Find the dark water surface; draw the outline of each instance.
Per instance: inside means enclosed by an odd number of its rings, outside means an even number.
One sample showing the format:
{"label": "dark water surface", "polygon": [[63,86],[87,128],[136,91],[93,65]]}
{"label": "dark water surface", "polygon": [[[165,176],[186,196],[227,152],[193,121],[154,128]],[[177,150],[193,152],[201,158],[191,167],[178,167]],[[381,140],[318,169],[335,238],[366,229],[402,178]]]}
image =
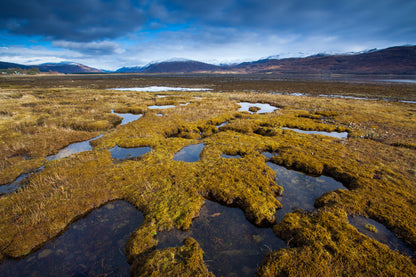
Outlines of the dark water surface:
{"label": "dark water surface", "polygon": [[[352,216],[349,216],[348,219],[351,225],[353,225],[360,232],[386,245],[393,250],[396,250],[408,256],[414,256],[415,253],[403,242],[399,239],[388,229],[382,224],[374,220],[360,216],[356,215]],[[366,224],[373,225],[377,230],[377,232],[373,232],[365,228]]]}
{"label": "dark water surface", "polygon": [[71,225],[64,233],[55,239],[47,243],[39,250],[22,259],[17,260],[7,259],[0,264],[0,276],[129,276],[129,271],[130,267],[126,260],[124,249],[127,241],[130,235],[143,221],[143,216],[134,206],[124,201],[116,201],[107,204],[100,208],[92,212],[87,216]]}
{"label": "dark water surface", "polygon": [[259,264],[263,259],[265,254],[270,251],[286,247],[286,243],[282,240],[275,236],[271,228],[258,228],[253,225],[246,219],[242,210],[235,208],[229,208],[208,200],[200,212],[200,216],[194,221],[189,231],[185,232],[174,230],[170,232],[165,232],[159,233],[157,237],[159,242],[158,248],[161,249],[168,247],[183,245],[183,240],[188,237],[192,237],[197,240],[204,252],[204,261],[210,271],[211,271],[217,276],[253,276]]}
{"label": "dark water surface", "polygon": [[339,189],[346,189],[342,184],[327,176],[313,177],[293,170],[289,170],[283,167],[270,162],[265,163],[276,172],[276,183],[284,188],[283,195],[277,198],[284,208],[277,210],[276,218],[278,223],[283,219],[284,215],[297,209],[310,210],[314,209],[314,200],[327,192]]}
{"label": "dark water surface", "polygon": [[151,151],[151,148],[149,147],[128,148],[123,148],[116,145],[115,147],[109,150],[109,151],[114,159],[122,160],[127,159],[139,157]]}

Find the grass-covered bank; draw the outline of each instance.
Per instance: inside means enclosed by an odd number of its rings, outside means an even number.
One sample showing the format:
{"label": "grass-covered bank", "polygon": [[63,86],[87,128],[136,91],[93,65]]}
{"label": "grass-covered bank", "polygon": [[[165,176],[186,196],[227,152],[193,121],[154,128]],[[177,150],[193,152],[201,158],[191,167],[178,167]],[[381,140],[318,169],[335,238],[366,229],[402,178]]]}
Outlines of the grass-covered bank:
{"label": "grass-covered bank", "polygon": [[[416,105],[406,103],[236,92],[168,92],[163,99],[156,96],[163,93],[115,91],[82,87],[86,80],[80,80],[81,87],[58,87],[59,82],[71,81],[61,76],[56,87],[44,87],[33,77],[13,84],[13,79],[1,79],[0,102],[0,126],[1,184],[9,183],[21,174],[45,165],[45,169],[24,182],[24,188],[0,198],[0,248],[2,257],[18,257],[29,253],[64,230],[72,222],[92,210],[114,199],[124,199],[135,205],[145,216],[144,222],[132,235],[126,247],[127,258],[133,264],[153,262],[159,257],[166,263],[165,269],[177,268],[208,273],[201,265],[199,246],[193,242],[170,252],[175,255],[191,249],[192,254],[182,261],[190,266],[168,264],[179,261],[165,258],[165,252],[152,252],[157,243],[155,233],[173,228],[188,229],[206,199],[241,208],[250,222],[259,226],[272,226],[278,236],[286,240],[291,248],[270,253],[257,273],[267,275],[287,274],[302,275],[306,272],[315,272],[324,275],[347,275],[351,273],[374,275],[383,272],[390,274],[415,274],[416,268],[410,259],[360,234],[347,222],[346,214],[357,214],[370,217],[384,224],[411,247],[416,249],[416,127]],[[267,166],[262,151],[274,152],[271,162],[314,175],[327,175],[343,183],[349,189],[330,192],[318,198],[314,205],[320,209],[315,213],[291,213],[279,224],[275,226],[275,211],[282,206],[275,197],[284,192],[284,184],[276,184],[274,171]],[[45,157],[72,143],[96,137],[101,132],[104,136],[92,142],[94,150],[73,155],[61,160],[46,162]],[[151,147],[152,151],[135,160],[114,162],[108,150],[116,145],[123,147]],[[173,161],[173,155],[185,146],[204,142],[205,147],[198,162],[192,163]],[[238,102],[266,103],[280,108],[272,113],[251,115],[246,112],[238,112]],[[301,134],[281,127],[326,131],[347,131],[350,137],[345,140],[317,135]],[[139,120],[120,126],[121,119],[110,110],[121,113],[130,112],[144,114]],[[334,83],[331,92],[345,94],[345,87],[355,86]],[[156,111],[146,108],[152,105],[175,105],[175,107]],[[223,153],[243,157],[238,159],[220,158]],[[129,80],[130,84],[156,81],[142,77],[146,80]],[[320,83],[312,83],[311,91],[318,90]],[[197,86],[198,79],[187,80]],[[403,89],[406,96],[412,85]],[[217,128],[222,123],[227,121],[227,125]],[[171,83],[180,82],[172,77]],[[195,257],[194,266],[189,264]]]}

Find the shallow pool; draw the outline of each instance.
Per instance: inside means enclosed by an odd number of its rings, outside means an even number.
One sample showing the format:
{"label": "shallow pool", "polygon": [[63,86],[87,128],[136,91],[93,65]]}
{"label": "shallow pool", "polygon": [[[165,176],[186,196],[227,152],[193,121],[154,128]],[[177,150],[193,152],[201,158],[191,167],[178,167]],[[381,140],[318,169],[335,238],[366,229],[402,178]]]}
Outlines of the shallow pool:
{"label": "shallow pool", "polygon": [[7,259],[0,264],[0,275],[5,276],[125,276],[129,276],[129,271],[130,267],[126,260],[124,249],[127,241],[131,233],[140,225],[143,220],[142,214],[132,205],[124,201],[117,201],[108,204],[92,212],[84,218],[79,220],[71,225],[64,233],[55,239],[47,243],[37,251],[22,259],[17,260]]}
{"label": "shallow pool", "polygon": [[246,219],[242,210],[235,208],[229,208],[211,201],[206,201],[206,203],[200,212],[200,216],[194,221],[189,231],[185,232],[174,230],[170,232],[159,233],[157,237],[159,242],[158,249],[175,246],[180,246],[185,238],[192,237],[197,240],[204,252],[204,261],[209,270],[213,272],[216,276],[254,276],[256,269],[263,259],[265,254],[270,251],[286,247],[286,243],[282,240],[275,236],[271,228],[258,228],[253,225]]}

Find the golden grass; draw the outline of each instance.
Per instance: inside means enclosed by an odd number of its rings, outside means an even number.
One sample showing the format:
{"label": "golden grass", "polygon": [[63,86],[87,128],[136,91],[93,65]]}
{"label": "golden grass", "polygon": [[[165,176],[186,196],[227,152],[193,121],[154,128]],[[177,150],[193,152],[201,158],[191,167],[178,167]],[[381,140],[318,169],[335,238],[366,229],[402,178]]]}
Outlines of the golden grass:
{"label": "golden grass", "polygon": [[[280,165],[314,175],[328,175],[342,182],[350,190],[340,190],[327,193],[316,200],[314,205],[320,209],[316,214],[300,213],[288,214],[282,222],[274,227],[276,233],[295,247],[270,253],[258,271],[259,275],[287,274],[291,276],[308,275],[345,275],[349,272],[365,275],[415,273],[415,268],[409,259],[360,234],[346,222],[345,213],[368,216],[384,224],[416,249],[416,173],[415,166],[416,148],[416,105],[386,102],[242,93],[163,93],[169,97],[157,98],[157,93],[117,91],[83,88],[15,88],[3,86],[0,92],[0,180],[4,185],[21,174],[45,164],[45,170],[27,180],[24,188],[0,198],[0,255],[14,257],[26,255],[60,233],[75,220],[111,200],[124,199],[135,205],[145,215],[145,221],[132,235],[126,247],[128,262],[146,265],[143,270],[133,266],[134,274],[167,273],[176,268],[207,273],[202,266],[202,254],[195,245],[154,252],[156,232],[175,228],[188,230],[206,198],[241,209],[252,223],[262,227],[275,224],[275,211],[282,206],[275,197],[284,193],[284,184],[275,184],[275,172],[267,166],[261,152],[266,151],[277,153],[270,161]],[[44,158],[71,143],[89,139],[103,133],[103,137],[92,142],[94,150],[47,163]],[[149,146],[153,150],[139,159],[114,163],[108,150],[116,145],[123,147]],[[205,143],[200,161],[192,163],[172,161],[174,154],[188,144]],[[270,114],[252,114],[237,111],[239,101],[268,103],[281,108]],[[344,140],[318,135],[299,134],[281,127],[326,131],[348,131],[350,138]],[[111,108],[120,113],[130,112],[144,114],[139,120],[118,127],[121,118],[111,113]],[[177,265],[171,254],[191,251],[191,255]],[[166,110],[149,110],[147,105],[176,105]],[[221,158],[222,153],[243,156],[238,159]],[[185,261],[191,261],[199,267],[196,271]],[[227,121],[227,125],[217,129],[216,125]],[[153,268],[158,260],[163,261],[159,268]],[[43,86],[44,77],[36,86]],[[67,83],[63,77],[57,83]],[[340,84],[333,84],[335,90]]]}

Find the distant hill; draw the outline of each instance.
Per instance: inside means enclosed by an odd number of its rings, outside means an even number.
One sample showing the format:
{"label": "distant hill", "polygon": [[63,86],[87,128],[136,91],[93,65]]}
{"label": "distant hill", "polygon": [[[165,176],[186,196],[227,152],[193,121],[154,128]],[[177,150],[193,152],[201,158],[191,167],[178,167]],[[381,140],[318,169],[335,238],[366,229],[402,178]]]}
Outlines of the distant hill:
{"label": "distant hill", "polygon": [[0,69],[18,68],[25,69],[34,68],[38,68],[42,72],[47,72],[51,71],[56,72],[68,74],[79,73],[101,73],[104,72],[98,69],[86,66],[81,64],[68,62],[56,63],[48,63],[37,65],[30,65],[30,66],[19,64],[3,62],[0,62]]}
{"label": "distant hill", "polygon": [[127,68],[125,67],[118,70],[115,72],[126,73],[181,73],[204,72],[211,72],[221,70],[221,67],[214,65],[196,61],[189,60],[185,61],[169,61],[151,64],[147,66],[143,67],[133,67]]}
{"label": "distant hill", "polygon": [[304,58],[273,59],[261,60],[249,63],[243,63],[232,67],[232,70],[241,73],[264,73],[268,72],[277,73],[349,73],[388,74],[416,74],[416,46],[404,46],[402,47],[394,47],[376,51],[374,50],[365,53],[342,55],[317,55]]}
{"label": "distant hill", "polygon": [[0,62],[0,69],[4,69],[17,68],[27,69],[31,67],[29,66],[22,65],[20,64],[4,62]]}
{"label": "distant hill", "polygon": [[139,67],[121,68],[116,72],[133,73],[131,72],[144,73],[185,73],[208,72],[231,72],[244,74],[247,73],[262,73],[311,74],[333,73],[352,74],[416,74],[416,46],[401,46],[379,50],[373,49],[363,53],[353,53],[336,55],[320,54],[303,58],[294,58],[278,59],[273,57],[252,62],[247,62],[234,65],[223,65],[219,66],[195,61],[179,61],[155,63],[144,67]]}
{"label": "distant hill", "polygon": [[[374,49],[361,53],[353,53],[333,55],[325,54],[319,54],[303,58],[292,58],[278,59],[278,56],[272,56],[266,59],[256,61],[230,65],[214,65],[192,60],[180,60],[155,63],[142,67],[124,67],[117,70],[118,73],[211,73],[215,72],[249,74],[254,73],[298,74],[326,74],[330,73],[351,74],[416,74],[416,46],[399,46],[380,50]],[[106,73],[109,71],[104,71],[76,63],[65,62],[61,63],[50,63],[38,65],[24,65],[4,62],[0,62],[0,69],[19,68],[24,69],[37,68],[42,72],[47,72],[52,71],[62,73]]]}

